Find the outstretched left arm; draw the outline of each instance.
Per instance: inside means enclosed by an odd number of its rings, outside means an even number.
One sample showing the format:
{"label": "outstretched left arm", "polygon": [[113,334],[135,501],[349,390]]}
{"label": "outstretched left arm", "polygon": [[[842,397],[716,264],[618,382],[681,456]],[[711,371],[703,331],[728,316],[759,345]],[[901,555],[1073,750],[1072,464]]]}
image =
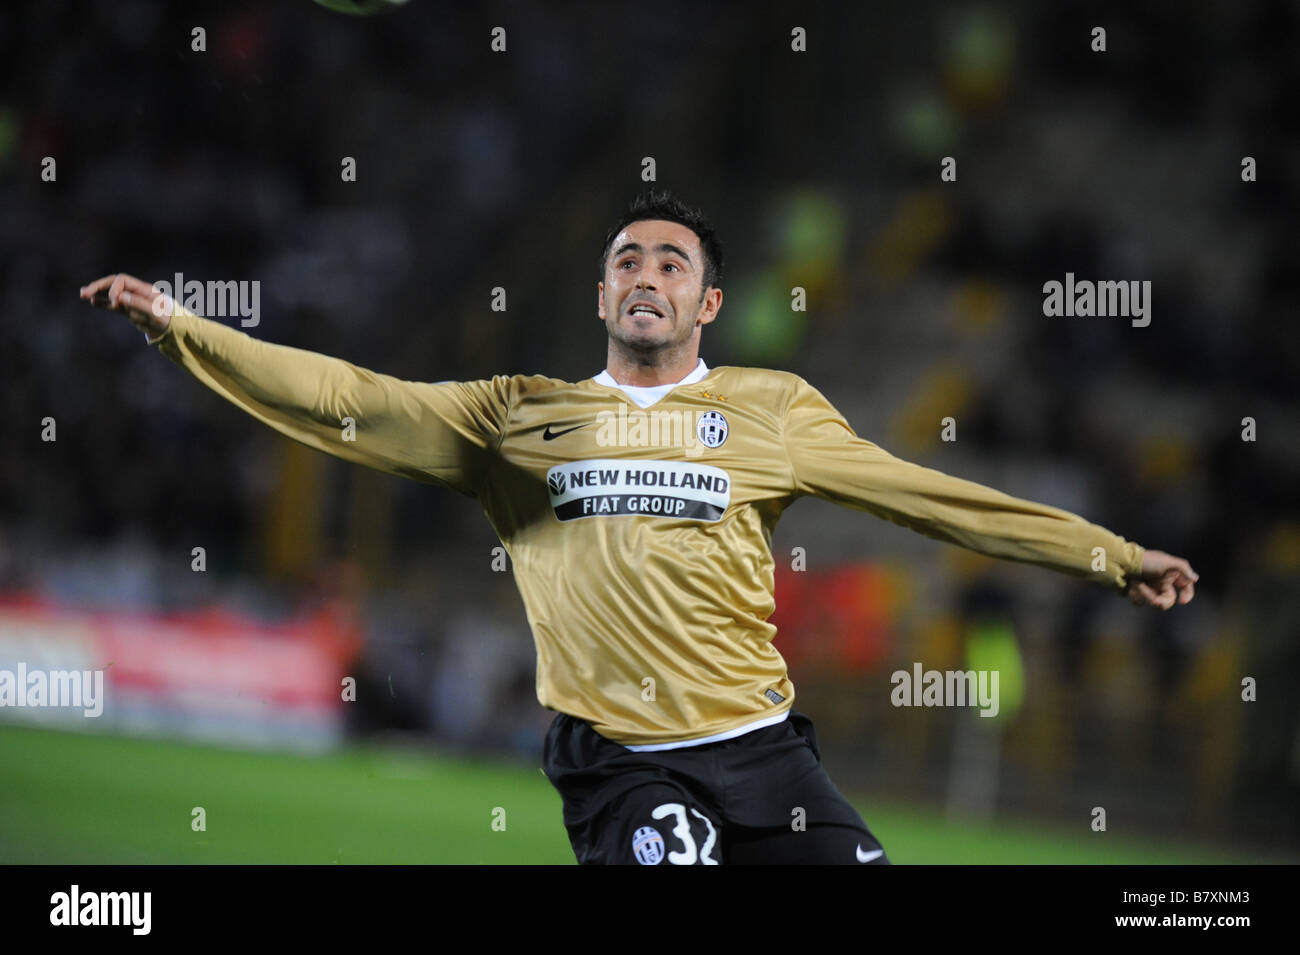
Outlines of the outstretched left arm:
{"label": "outstretched left arm", "polygon": [[857,436],[836,409],[803,379],[796,379],[785,407],[784,426],[792,484],[796,494],[809,494],[867,511],[928,536],[1003,559],[1030,563],[1085,577],[1129,595],[1134,604],[1167,608],[1191,601],[1196,574],[1185,560],[1159,551],[1150,551],[1068,511],[1008,495],[991,488],[898,459],[873,443]]}

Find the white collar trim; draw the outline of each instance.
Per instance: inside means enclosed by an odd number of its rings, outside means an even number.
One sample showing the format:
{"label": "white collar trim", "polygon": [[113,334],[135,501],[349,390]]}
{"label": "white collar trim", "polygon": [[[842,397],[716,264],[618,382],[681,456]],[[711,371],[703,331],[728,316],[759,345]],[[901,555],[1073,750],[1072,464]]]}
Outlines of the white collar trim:
{"label": "white collar trim", "polygon": [[620,384],[613,379],[608,370],[604,370],[593,378],[596,383],[620,389],[635,403],[642,408],[646,408],[662,399],[673,389],[681,385],[691,384],[700,381],[709,373],[709,368],[701,357],[695,369],[679,382],[653,386],[636,386]]}

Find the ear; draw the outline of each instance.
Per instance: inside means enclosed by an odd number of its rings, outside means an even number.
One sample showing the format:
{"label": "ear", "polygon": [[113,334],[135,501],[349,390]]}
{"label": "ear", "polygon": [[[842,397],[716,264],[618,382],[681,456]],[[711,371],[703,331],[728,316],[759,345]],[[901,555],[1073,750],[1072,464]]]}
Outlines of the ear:
{"label": "ear", "polygon": [[605,320],[606,314],[604,298],[604,287],[603,282],[598,282],[598,317],[603,321]]}
{"label": "ear", "polygon": [[696,325],[708,324],[714,321],[721,307],[723,296],[721,289],[711,286],[706,293],[699,312],[696,317]]}

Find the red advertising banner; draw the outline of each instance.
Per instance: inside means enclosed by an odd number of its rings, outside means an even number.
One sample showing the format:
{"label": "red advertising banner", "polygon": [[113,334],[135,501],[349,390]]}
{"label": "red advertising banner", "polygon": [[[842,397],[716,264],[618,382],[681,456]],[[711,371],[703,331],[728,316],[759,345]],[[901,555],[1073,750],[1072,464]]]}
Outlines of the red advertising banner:
{"label": "red advertising banner", "polygon": [[161,615],[75,609],[12,596],[0,599],[0,719],[84,730],[109,729],[236,744],[318,750],[335,744],[343,733],[344,679],[360,648],[359,637],[341,617],[326,611],[274,624],[222,611]]}

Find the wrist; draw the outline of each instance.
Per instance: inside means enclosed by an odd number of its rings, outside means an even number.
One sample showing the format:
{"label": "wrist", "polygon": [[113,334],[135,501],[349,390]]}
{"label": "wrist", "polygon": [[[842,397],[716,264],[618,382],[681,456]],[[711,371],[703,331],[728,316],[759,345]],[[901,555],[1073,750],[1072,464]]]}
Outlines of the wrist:
{"label": "wrist", "polygon": [[170,328],[172,323],[172,318],[177,308],[176,302],[167,295],[158,295],[151,303],[148,311],[137,325],[146,336],[146,341],[150,344],[154,344],[162,339]]}

